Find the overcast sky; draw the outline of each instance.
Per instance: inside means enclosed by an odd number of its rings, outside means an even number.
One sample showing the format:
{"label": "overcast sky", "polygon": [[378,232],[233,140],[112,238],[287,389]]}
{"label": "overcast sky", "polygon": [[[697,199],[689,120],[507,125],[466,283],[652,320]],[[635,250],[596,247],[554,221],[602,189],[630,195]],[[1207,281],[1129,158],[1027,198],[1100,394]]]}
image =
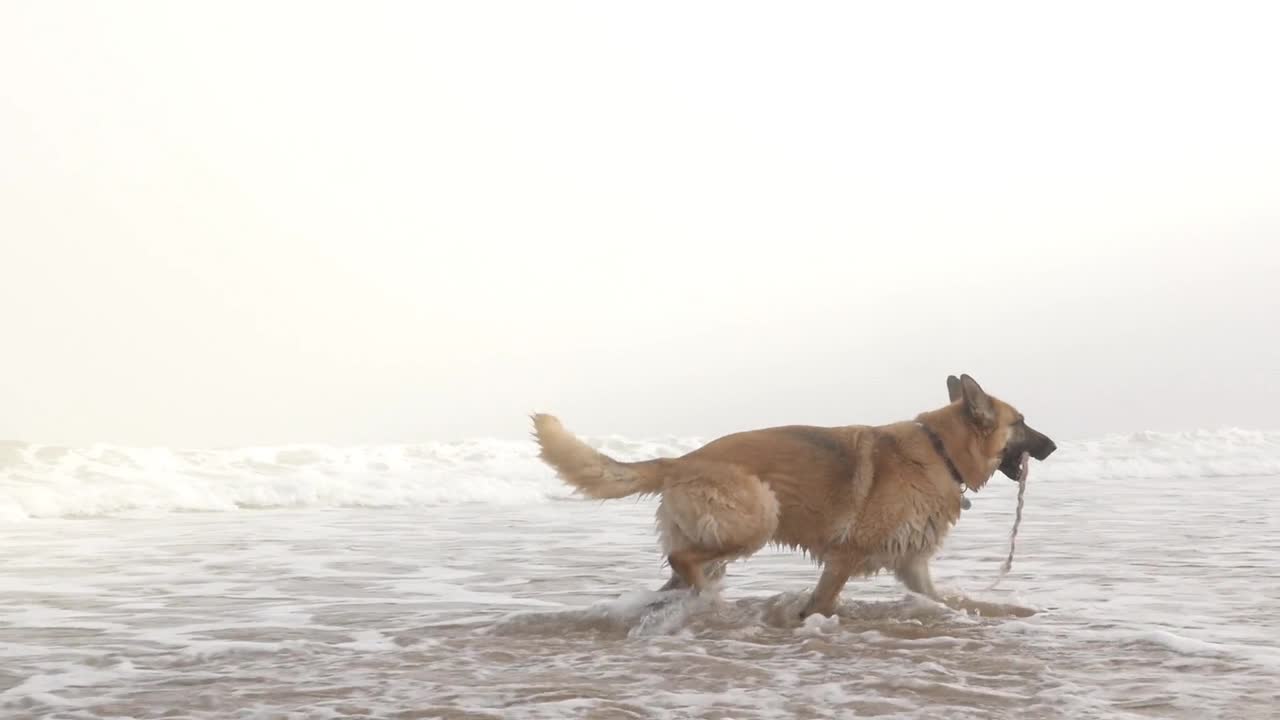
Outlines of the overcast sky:
{"label": "overcast sky", "polygon": [[46,442],[208,445],[522,437],[531,410],[554,412],[583,434],[714,434],[770,424],[890,422],[945,402],[945,375],[967,371],[1048,433],[1065,439],[1136,430],[1280,426],[1280,103],[1275,4],[975,3],[370,3],[9,2],[0,12],[0,439]]}

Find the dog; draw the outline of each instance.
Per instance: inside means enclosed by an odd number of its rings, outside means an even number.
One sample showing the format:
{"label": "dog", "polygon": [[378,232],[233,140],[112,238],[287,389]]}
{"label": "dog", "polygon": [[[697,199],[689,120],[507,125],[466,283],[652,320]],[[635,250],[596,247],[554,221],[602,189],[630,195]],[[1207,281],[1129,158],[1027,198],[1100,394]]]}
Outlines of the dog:
{"label": "dog", "polygon": [[823,567],[818,584],[799,616],[835,614],[839,595],[849,578],[890,571],[912,592],[941,601],[930,575],[929,561],[960,516],[965,488],[978,493],[997,471],[1017,481],[1029,456],[1043,462],[1057,449],[1054,440],[1028,425],[1021,411],[988,393],[968,374],[947,377],[948,405],[918,414],[913,420],[881,425],[818,426],[789,425],[738,432],[721,437],[681,456],[623,463],[600,453],[567,431],[555,416],[539,413],[531,415],[540,458],[578,493],[594,499],[660,495],[656,524],[672,575],[664,589],[689,588],[700,594],[729,562],[752,555],[769,544],[803,551]]}

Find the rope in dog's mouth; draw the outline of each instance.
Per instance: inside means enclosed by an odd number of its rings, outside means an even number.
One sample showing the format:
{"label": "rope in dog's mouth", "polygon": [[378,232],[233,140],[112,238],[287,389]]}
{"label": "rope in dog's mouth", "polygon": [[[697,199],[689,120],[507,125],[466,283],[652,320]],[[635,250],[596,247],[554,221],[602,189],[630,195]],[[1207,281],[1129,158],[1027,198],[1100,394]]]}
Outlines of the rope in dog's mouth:
{"label": "rope in dog's mouth", "polygon": [[1022,518],[1024,503],[1024,498],[1029,470],[1029,453],[1023,452],[1019,461],[1019,471],[1017,481],[1019,486],[1014,524],[1011,531],[1009,553],[1000,570],[998,577],[987,589],[994,589],[1007,574],[1011,568],[1015,552],[1016,538]]}

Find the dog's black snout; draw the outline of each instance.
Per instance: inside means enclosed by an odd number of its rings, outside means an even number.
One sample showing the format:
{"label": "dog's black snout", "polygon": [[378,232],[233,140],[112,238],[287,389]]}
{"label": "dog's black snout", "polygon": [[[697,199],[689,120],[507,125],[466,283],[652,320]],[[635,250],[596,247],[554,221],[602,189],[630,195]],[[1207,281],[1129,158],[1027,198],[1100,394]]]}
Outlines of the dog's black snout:
{"label": "dog's black snout", "polygon": [[1048,458],[1057,448],[1056,443],[1047,437],[1045,437],[1039,449],[1039,451],[1035,456],[1037,460],[1042,461]]}

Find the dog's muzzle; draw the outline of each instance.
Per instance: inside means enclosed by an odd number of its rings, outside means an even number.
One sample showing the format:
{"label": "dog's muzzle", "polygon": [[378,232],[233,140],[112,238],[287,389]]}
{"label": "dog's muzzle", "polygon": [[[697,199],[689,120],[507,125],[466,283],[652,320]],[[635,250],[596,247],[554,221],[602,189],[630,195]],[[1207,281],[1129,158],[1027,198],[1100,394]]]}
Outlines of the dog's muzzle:
{"label": "dog's muzzle", "polygon": [[1024,452],[1038,461],[1045,461],[1057,448],[1056,443],[1049,437],[1023,424],[1018,437],[1007,445],[1002,455],[999,471],[1011,479],[1017,481],[1020,476],[1020,463],[1021,457]]}

